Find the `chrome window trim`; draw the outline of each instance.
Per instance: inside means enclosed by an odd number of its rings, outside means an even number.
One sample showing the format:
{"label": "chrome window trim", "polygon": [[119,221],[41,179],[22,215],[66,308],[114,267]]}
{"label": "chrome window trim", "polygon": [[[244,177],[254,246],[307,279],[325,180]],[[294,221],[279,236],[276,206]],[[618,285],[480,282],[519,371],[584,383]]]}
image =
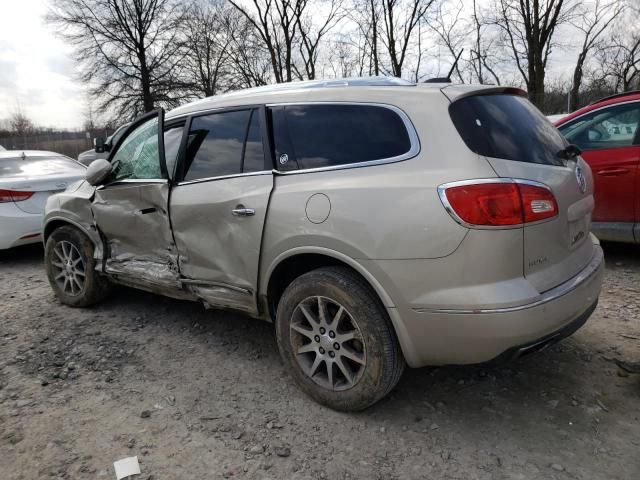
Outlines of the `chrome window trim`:
{"label": "chrome window trim", "polygon": [[117,180],[110,183],[97,186],[95,190],[101,190],[107,187],[114,186],[120,184],[169,184],[169,179],[120,179],[122,180]]}
{"label": "chrome window trim", "polygon": [[389,109],[398,115],[402,121],[409,137],[410,143],[410,149],[405,153],[394,157],[329,166],[325,167],[303,168],[287,171],[273,170],[275,174],[282,175],[290,175],[330,171],[396,163],[416,157],[420,153],[421,149],[420,141],[416,129],[408,115],[401,109],[395,105],[375,102],[333,101],[299,101],[295,102],[286,102],[268,103],[264,105],[268,108],[273,107],[290,106],[323,105],[358,106],[370,106]]}
{"label": "chrome window trim", "polygon": [[523,223],[511,225],[498,226],[469,224],[459,217],[451,205],[445,193],[447,188],[462,186],[479,184],[502,183],[512,183],[529,185],[543,188],[553,193],[550,187],[543,183],[531,180],[525,179],[506,177],[497,177],[495,178],[490,178],[470,179],[445,183],[438,186],[437,191],[439,198],[445,209],[454,220],[460,225],[470,229],[489,230],[504,230],[513,229],[536,225],[557,219],[557,215],[553,217],[533,222]]}
{"label": "chrome window trim", "polygon": [[180,186],[199,183],[228,179],[235,178],[252,176],[265,175],[272,175],[274,171],[270,170],[261,170],[263,171],[248,172],[218,176],[179,182],[175,186]]}

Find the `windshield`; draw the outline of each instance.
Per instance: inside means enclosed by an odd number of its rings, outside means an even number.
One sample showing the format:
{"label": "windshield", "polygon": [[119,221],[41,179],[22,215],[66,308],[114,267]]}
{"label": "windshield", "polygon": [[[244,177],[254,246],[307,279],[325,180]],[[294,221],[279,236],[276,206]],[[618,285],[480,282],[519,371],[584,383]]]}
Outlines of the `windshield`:
{"label": "windshield", "polygon": [[534,105],[522,96],[506,94],[491,94],[466,97],[452,103],[449,109],[450,115],[457,130],[468,147],[477,154],[490,157],[531,163],[560,166],[564,164],[559,156],[558,152],[565,148],[567,143],[559,132]]}

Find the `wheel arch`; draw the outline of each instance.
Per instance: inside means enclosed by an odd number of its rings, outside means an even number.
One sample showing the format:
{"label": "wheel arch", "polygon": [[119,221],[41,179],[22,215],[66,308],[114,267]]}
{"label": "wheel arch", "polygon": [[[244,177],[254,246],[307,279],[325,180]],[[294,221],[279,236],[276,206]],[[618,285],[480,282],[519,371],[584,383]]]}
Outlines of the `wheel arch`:
{"label": "wheel arch", "polygon": [[312,270],[326,266],[345,266],[361,277],[377,296],[385,307],[395,307],[391,298],[383,287],[372,274],[354,259],[334,250],[320,247],[310,248],[300,247],[284,252],[274,259],[267,270],[260,290],[267,300],[267,304],[271,318],[275,318],[277,304],[286,287],[297,277]]}
{"label": "wheel arch", "polygon": [[392,299],[380,282],[363,266],[354,259],[334,250],[321,247],[299,247],[283,253],[276,257],[271,263],[262,279],[260,291],[263,299],[263,305],[269,317],[275,319],[277,304],[287,286],[297,277],[312,270],[326,266],[345,266],[364,280],[381,302],[388,314],[405,359],[410,365],[416,357],[415,347]]}
{"label": "wheel arch", "polygon": [[94,246],[94,256],[98,259],[102,258],[103,247],[102,242],[97,233],[98,232],[91,232],[90,229],[84,226],[81,223],[65,217],[55,216],[46,219],[43,228],[42,234],[43,242],[45,245],[50,235],[58,228],[65,226],[70,226],[76,228],[90,239]]}

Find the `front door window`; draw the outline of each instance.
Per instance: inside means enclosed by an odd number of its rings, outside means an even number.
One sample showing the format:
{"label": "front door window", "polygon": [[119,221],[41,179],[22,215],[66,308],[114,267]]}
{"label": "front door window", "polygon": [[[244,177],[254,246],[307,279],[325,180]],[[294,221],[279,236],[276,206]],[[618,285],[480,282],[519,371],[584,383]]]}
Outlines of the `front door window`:
{"label": "front door window", "polygon": [[111,182],[129,179],[157,179],[162,178],[158,144],[158,117],[156,116],[139,126],[125,138],[123,142],[115,153],[111,160],[113,168],[110,180]]}

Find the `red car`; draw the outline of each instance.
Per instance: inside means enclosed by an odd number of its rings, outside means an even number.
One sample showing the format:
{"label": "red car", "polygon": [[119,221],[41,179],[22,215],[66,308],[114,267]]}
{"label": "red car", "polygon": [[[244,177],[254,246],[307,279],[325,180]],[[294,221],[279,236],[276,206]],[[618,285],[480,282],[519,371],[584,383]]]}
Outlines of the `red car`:
{"label": "red car", "polygon": [[602,240],[640,243],[640,91],[634,91],[605,98],[583,108],[555,122],[557,127],[570,143],[577,145],[582,151],[582,157],[591,167],[595,183],[595,208],[592,216],[594,233]]}

